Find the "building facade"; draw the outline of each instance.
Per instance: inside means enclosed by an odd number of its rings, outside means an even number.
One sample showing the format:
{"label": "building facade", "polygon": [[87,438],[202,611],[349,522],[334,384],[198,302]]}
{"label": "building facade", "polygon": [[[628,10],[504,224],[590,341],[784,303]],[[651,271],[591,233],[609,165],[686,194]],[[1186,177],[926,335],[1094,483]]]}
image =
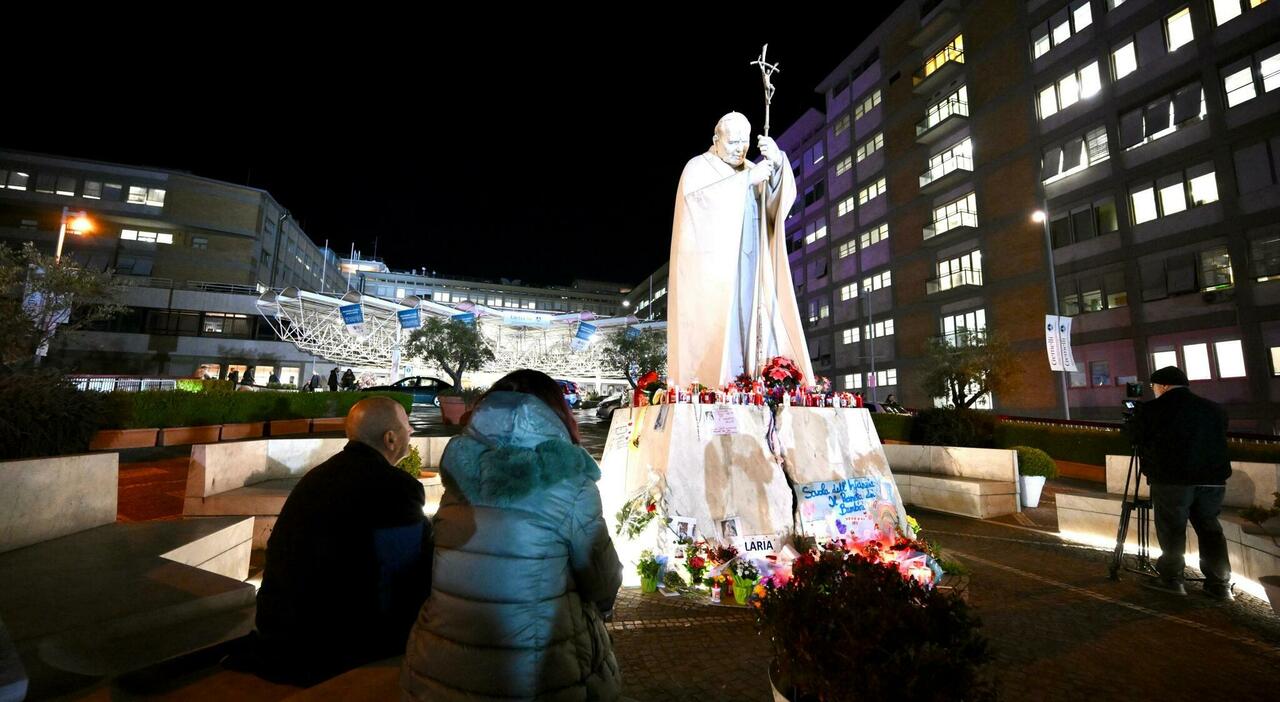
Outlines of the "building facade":
{"label": "building facade", "polygon": [[[840,386],[884,397],[891,391],[912,407],[935,404],[918,385],[928,339],[963,340],[966,332],[998,334],[1010,342],[1023,374],[1018,389],[982,401],[1003,413],[1081,418],[1117,419],[1127,380],[1144,380],[1156,366],[1179,365],[1192,377],[1196,391],[1226,404],[1234,428],[1272,433],[1280,429],[1280,231],[1280,122],[1280,3],[1251,0],[930,0],[905,2],[818,86],[827,111],[806,114],[779,137],[798,177],[800,196],[787,224],[790,258],[816,370]],[[1056,312],[1073,317],[1076,373],[1052,374],[1045,357],[1044,316]]]}

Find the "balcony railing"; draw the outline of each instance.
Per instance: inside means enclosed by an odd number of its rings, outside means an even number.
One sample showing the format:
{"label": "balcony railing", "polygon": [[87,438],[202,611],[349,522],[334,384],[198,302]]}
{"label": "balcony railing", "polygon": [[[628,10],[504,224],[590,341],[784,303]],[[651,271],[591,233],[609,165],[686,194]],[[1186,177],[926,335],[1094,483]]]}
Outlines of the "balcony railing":
{"label": "balcony railing", "polygon": [[924,188],[931,183],[956,170],[973,172],[973,163],[970,156],[962,155],[957,155],[925,171],[919,178],[919,187]]}
{"label": "balcony railing", "polygon": [[952,63],[963,64],[965,60],[963,50],[949,45],[937,55],[931,57],[913,76],[913,86],[918,86],[935,73]]}
{"label": "balcony railing", "polygon": [[931,294],[965,286],[979,286],[983,284],[981,270],[961,269],[945,275],[930,279],[926,283],[926,294]]}
{"label": "balcony railing", "polygon": [[976,346],[985,344],[987,337],[986,328],[974,330],[961,329],[949,334],[941,334],[933,338],[938,341],[944,342],[948,345],[953,346]]}
{"label": "balcony railing", "polygon": [[927,240],[951,230],[962,227],[969,227],[976,228],[978,225],[976,213],[967,211],[959,211],[933,223],[923,229],[923,238]]}
{"label": "balcony railing", "polygon": [[956,98],[944,101],[935,105],[929,109],[924,120],[917,124],[916,129],[917,136],[922,135],[953,115],[967,117],[969,113],[967,101],[963,101]]}

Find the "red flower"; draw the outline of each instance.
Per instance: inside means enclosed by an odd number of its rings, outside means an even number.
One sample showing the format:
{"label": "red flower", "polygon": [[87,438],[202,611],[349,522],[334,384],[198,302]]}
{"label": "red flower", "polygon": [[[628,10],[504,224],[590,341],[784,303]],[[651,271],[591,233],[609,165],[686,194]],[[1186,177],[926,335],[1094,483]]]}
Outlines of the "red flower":
{"label": "red flower", "polygon": [[639,377],[641,378],[637,382],[637,386],[642,389],[647,388],[650,384],[658,382],[659,378],[657,371],[651,371]]}
{"label": "red flower", "polygon": [[689,564],[692,568],[697,569],[704,567],[706,561],[700,556],[694,556],[689,560]]}
{"label": "red flower", "polygon": [[649,503],[647,506],[647,512],[651,513],[656,511],[656,504],[654,503]]}

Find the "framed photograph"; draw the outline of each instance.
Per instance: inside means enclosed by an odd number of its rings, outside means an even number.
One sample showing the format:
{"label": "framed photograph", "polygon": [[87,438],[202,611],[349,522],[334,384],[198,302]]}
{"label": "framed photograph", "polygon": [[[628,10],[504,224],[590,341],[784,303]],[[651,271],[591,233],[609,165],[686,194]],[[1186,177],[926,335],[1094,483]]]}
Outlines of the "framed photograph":
{"label": "framed photograph", "polygon": [[684,539],[696,540],[698,538],[697,529],[697,519],[690,517],[675,516],[671,518],[670,528],[677,542]]}
{"label": "framed photograph", "polygon": [[727,542],[734,542],[742,533],[741,523],[739,518],[735,517],[730,517],[720,521],[720,530],[722,539]]}

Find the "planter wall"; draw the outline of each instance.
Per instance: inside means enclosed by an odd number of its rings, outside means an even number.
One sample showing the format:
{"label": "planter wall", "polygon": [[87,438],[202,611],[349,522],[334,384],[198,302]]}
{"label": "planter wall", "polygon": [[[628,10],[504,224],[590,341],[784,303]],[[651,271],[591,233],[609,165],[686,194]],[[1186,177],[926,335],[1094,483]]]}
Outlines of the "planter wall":
{"label": "planter wall", "polygon": [[284,435],[309,433],[311,426],[311,419],[288,419],[286,420],[272,420],[269,425],[270,431],[270,435],[274,437]]}
{"label": "planter wall", "polygon": [[460,423],[466,408],[465,400],[459,397],[451,397],[447,396],[439,398],[443,422],[448,425],[456,425]]}
{"label": "planter wall", "polygon": [[247,423],[225,424],[221,426],[220,440],[224,441],[231,440],[254,438],[258,438],[262,437],[264,432],[265,422],[251,422]]}
{"label": "planter wall", "polygon": [[96,432],[88,447],[95,451],[154,447],[157,443],[158,429],[151,428],[147,429],[132,429],[104,430]]}
{"label": "planter wall", "polygon": [[341,432],[345,430],[345,417],[333,417],[329,418],[316,418],[311,420],[311,433]]}
{"label": "planter wall", "polygon": [[222,427],[221,425],[207,425],[203,426],[183,427],[173,427],[160,430],[160,446],[168,446],[213,443],[219,441]]}

